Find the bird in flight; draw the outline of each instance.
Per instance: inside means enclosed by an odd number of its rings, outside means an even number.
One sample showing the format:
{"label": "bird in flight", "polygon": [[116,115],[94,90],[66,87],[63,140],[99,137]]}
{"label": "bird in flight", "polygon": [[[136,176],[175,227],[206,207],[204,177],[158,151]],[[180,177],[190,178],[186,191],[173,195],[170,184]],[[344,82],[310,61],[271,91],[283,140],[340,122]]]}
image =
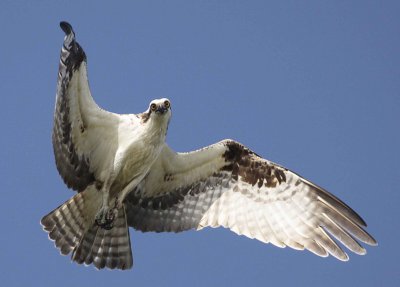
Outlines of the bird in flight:
{"label": "bird in flight", "polygon": [[72,260],[80,264],[93,264],[96,268],[129,269],[133,263],[129,227],[145,232],[176,232],[207,227],[225,227],[239,234],[281,247],[289,247],[299,250],[306,249],[317,255],[324,257],[331,255],[342,261],[348,260],[348,254],[337,244],[339,243],[354,253],[362,255],[366,253],[360,242],[376,246],[376,240],[364,230],[366,223],[358,214],[342,201],[322,188],[286,168],[261,157],[243,145],[233,140],[225,140],[192,152],[180,153],[173,151],[165,142],[168,126],[171,116],[171,101],[165,98],[151,101],[146,111],[138,114],[118,114],[106,111],[99,107],[91,96],[87,76],[87,60],[85,52],[76,40],[72,25],[62,21],[60,25],[65,35],[60,57],[52,139],[55,158],[57,168],[66,185],[77,192],[73,197],[41,219],[43,227],[63,255],[72,253]]}

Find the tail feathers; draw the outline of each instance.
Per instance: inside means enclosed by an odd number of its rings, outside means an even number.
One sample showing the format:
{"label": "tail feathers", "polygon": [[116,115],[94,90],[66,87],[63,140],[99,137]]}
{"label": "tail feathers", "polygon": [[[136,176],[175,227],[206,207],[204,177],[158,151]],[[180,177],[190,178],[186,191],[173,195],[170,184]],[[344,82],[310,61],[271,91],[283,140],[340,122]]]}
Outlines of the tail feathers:
{"label": "tail feathers", "polygon": [[101,200],[96,191],[86,190],[77,194],[69,200],[42,218],[41,223],[45,231],[49,232],[49,238],[55,242],[55,245],[64,256],[72,252],[72,260],[80,264],[84,263],[88,265],[93,264],[99,269],[105,268],[116,269],[127,269],[131,268],[133,263],[131,249],[129,231],[126,218],[125,207],[119,209],[117,218],[115,219],[114,226],[111,230],[106,230],[97,226],[94,222],[94,218],[101,205]]}
{"label": "tail feathers", "polygon": [[68,254],[76,247],[84,233],[86,228],[86,225],[84,213],[84,193],[79,193],[41,219],[41,223],[45,231],[49,232],[49,238],[55,242],[56,247],[60,249],[61,253],[64,255]]}
{"label": "tail feathers", "polygon": [[80,264],[85,263],[86,265],[93,264],[99,269],[106,268],[115,269],[115,268],[124,270],[132,267],[133,262],[130,241],[129,230],[126,218],[125,207],[118,210],[118,216],[115,221],[113,229],[107,230],[93,224],[82,238],[78,247],[73,251],[72,258],[75,261]]}

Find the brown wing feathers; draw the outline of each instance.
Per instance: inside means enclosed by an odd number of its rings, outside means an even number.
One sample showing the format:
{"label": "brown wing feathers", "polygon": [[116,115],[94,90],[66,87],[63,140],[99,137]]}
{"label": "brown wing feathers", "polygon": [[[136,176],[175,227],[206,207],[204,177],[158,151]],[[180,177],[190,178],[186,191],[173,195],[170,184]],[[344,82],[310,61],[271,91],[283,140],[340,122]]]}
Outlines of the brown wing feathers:
{"label": "brown wing feathers", "polygon": [[[218,226],[222,223],[237,233],[256,238],[264,242],[268,241],[282,247],[287,245],[296,249],[308,249],[319,256],[326,256],[327,252],[342,260],[347,260],[348,256],[331,237],[330,234],[352,251],[358,254],[365,254],[365,249],[355,240],[357,239],[371,245],[377,243],[362,227],[365,223],[358,214],[340,200],[331,194],[288,170],[263,159],[242,145],[234,141],[224,141],[226,151],[221,155],[225,163],[221,168],[202,179],[185,186],[181,186],[156,197],[145,197],[143,190],[138,189],[128,197],[128,221],[131,226],[143,231],[172,231],[177,232],[193,228],[199,228],[204,219],[206,212],[208,217],[205,223],[213,227]],[[223,204],[232,204],[232,199],[222,199],[225,192],[241,193],[239,198],[246,197],[254,206],[246,211],[242,210],[233,211]],[[269,219],[254,212],[255,208],[275,208],[268,211]],[[247,227],[251,220],[254,228]],[[281,209],[277,206],[282,206],[291,210]],[[289,212],[295,214],[294,218],[289,216]],[[227,218],[236,222],[226,222]],[[241,225],[244,230],[237,229]],[[249,187],[243,188],[243,183]],[[238,218],[238,212],[243,214]],[[172,174],[168,178],[175,178]],[[217,207],[212,205],[218,203]],[[211,205],[213,209],[210,214]]]}
{"label": "brown wing feathers", "polygon": [[83,50],[75,40],[75,36],[71,26],[67,23],[61,21],[60,25],[66,35],[61,53],[60,60],[58,78],[57,91],[52,139],[56,165],[59,172],[67,186],[75,190],[80,191],[84,190],[88,185],[94,182],[94,176],[89,167],[89,160],[84,156],[78,154],[72,136],[72,125],[74,120],[77,121],[80,119],[74,119],[70,112],[71,105],[71,101],[78,96],[71,91],[71,83],[74,74],[80,66],[83,61],[86,61],[86,56]]}
{"label": "brown wing feathers", "polygon": [[257,185],[259,188],[263,186],[270,187],[274,187],[284,181],[286,181],[285,171],[270,164],[266,161],[250,150],[239,143],[234,141],[226,141],[227,150],[223,156],[227,164],[222,170],[231,171],[233,179],[238,180],[239,175],[242,181],[244,181],[253,186]]}
{"label": "brown wing feathers", "polygon": [[[159,165],[154,164],[144,180],[128,194],[111,230],[105,230],[94,224],[94,217],[102,204],[95,186],[96,179],[90,167],[89,156],[97,146],[97,142],[91,145],[83,135],[91,131],[87,127],[88,117],[83,121],[81,110],[80,97],[84,95],[87,102],[93,102],[88,90],[86,74],[86,54],[76,41],[74,32],[70,24],[61,21],[60,26],[66,34],[60,58],[52,140],[57,168],[67,186],[80,192],[67,202],[44,217],[41,223],[62,254],[72,253],[72,259],[78,263],[93,264],[98,268],[125,269],[132,267],[132,258],[128,225],[142,231],[167,231],[178,232],[194,228],[200,229],[207,226],[216,227],[221,226],[226,227],[237,233],[282,247],[289,246],[295,249],[307,249],[320,256],[331,254],[342,261],[349,258],[333,238],[357,254],[365,254],[366,250],[357,241],[373,245],[377,244],[374,238],[365,231],[366,223],[358,214],[342,201],[323,189],[285,168],[262,158],[238,142],[227,140],[195,152],[183,154],[177,154],[169,149],[158,158]],[[163,164],[166,158],[176,164]],[[112,138],[110,131],[105,135]],[[86,86],[78,86],[84,82]]]}

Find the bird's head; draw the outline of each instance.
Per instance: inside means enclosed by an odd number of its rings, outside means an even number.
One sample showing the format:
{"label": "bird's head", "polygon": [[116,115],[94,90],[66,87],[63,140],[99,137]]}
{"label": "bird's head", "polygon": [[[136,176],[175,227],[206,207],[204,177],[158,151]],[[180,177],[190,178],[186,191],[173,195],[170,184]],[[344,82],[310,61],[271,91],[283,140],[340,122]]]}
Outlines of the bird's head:
{"label": "bird's head", "polygon": [[151,101],[147,110],[147,111],[142,114],[143,119],[144,123],[150,120],[153,122],[160,123],[165,123],[167,126],[171,116],[171,105],[169,100],[165,98],[161,98],[163,99],[156,99]]}

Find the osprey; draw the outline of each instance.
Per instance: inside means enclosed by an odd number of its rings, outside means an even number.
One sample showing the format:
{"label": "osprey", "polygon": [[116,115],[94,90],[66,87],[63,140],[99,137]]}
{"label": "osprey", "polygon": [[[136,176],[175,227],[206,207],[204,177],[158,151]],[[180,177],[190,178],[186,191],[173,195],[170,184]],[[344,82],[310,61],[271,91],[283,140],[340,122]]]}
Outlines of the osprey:
{"label": "osprey", "polygon": [[362,228],[367,226],[363,219],[345,203],[322,188],[281,166],[263,158],[234,140],[225,140],[196,151],[185,153],[174,152],[165,142],[166,134],[171,114],[171,102],[167,99],[153,100],[145,112],[138,114],[116,114],[101,109],[92,98],[88,84],[86,54],[76,40],[74,32],[70,24],[61,21],[60,25],[65,34],[59,68],[52,140],[57,168],[66,185],[77,191],[76,195],[41,219],[41,223],[63,255],[72,253],[72,260],[80,264],[94,264],[96,268],[129,269],[133,265],[129,232],[129,227],[145,232],[176,232],[207,227],[225,227],[239,234],[281,247],[289,247],[300,250],[306,249],[324,258],[330,254],[343,261],[348,260],[348,256],[336,242],[339,242],[353,252],[362,255],[367,252],[358,241],[371,245],[376,245],[376,240]]}

